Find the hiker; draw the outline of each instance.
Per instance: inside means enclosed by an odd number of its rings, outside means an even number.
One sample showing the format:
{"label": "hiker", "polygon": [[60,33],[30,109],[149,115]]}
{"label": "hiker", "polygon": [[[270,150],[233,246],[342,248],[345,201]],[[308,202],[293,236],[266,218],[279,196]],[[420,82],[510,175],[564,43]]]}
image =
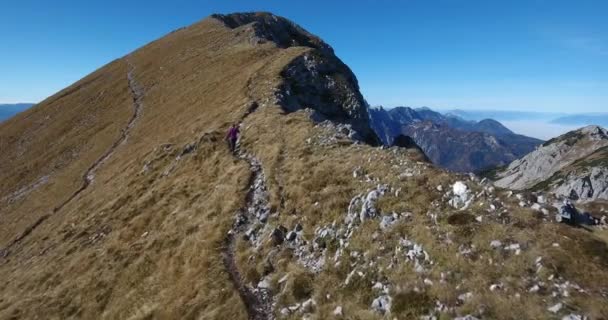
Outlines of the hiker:
{"label": "hiker", "polygon": [[236,149],[236,145],[240,131],[239,132],[239,127],[237,123],[234,123],[229,129],[227,133],[225,138],[228,142],[231,153],[235,153]]}

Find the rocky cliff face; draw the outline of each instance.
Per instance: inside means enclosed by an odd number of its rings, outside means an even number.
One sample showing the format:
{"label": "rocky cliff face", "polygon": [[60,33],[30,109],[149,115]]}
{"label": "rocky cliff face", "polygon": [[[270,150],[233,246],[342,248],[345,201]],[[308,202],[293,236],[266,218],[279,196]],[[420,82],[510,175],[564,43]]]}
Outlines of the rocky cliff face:
{"label": "rocky cliff face", "polygon": [[225,15],[221,14],[214,14],[211,17],[222,22],[231,29],[235,29],[247,26],[249,32],[253,32],[250,41],[254,44],[261,44],[265,42],[271,42],[275,45],[281,48],[298,47],[296,46],[313,48],[321,51],[329,55],[333,55],[334,53],[331,47],[316,36],[310,33],[298,25],[284,18],[265,12],[252,12],[248,13],[237,13]]}
{"label": "rocky cliff face", "polygon": [[583,168],[565,173],[549,183],[548,190],[560,196],[575,200],[594,200],[601,199],[608,200],[608,167],[604,166],[600,167],[591,167]]}
{"label": "rocky cliff face", "polygon": [[464,120],[454,116],[445,116],[428,108],[414,109],[406,107],[398,107],[393,109],[374,108],[370,109],[370,116],[372,128],[376,131],[384,143],[390,145],[395,137],[399,135],[407,135],[412,137],[415,141],[435,164],[454,171],[465,172],[474,172],[489,168],[507,164],[531,151],[543,141],[515,134],[498,122],[488,119],[477,122]]}
{"label": "rocky cliff face", "polygon": [[608,147],[602,147],[589,155],[584,156],[572,163],[562,167],[548,178],[537,184],[531,188],[537,191],[544,191],[553,193],[561,197],[573,200],[608,200]]}
{"label": "rocky cliff face", "polygon": [[496,175],[496,186],[520,190],[533,188],[539,190],[553,191],[573,198],[592,199],[604,196],[605,182],[605,166],[601,160],[606,154],[604,149],[608,144],[608,132],[603,128],[596,126],[589,126],[578,130],[572,131],[548,141],[536,150],[522,158],[511,163],[506,169],[499,171]]}
{"label": "rocky cliff face", "polygon": [[309,50],[293,60],[285,67],[282,73],[284,80],[276,95],[286,111],[291,112],[306,108],[310,108],[318,112],[312,117],[318,121],[329,120],[350,125],[357,133],[356,138],[377,146],[381,142],[369,125],[368,106],[360,92],[357,79],[350,69],[335,55],[333,49],[323,41],[287,19],[266,13],[244,13],[246,14],[216,15],[212,16],[222,21],[229,27],[234,29],[247,27],[252,34],[251,41],[255,43],[262,43],[268,41],[282,48],[299,47],[309,48]]}

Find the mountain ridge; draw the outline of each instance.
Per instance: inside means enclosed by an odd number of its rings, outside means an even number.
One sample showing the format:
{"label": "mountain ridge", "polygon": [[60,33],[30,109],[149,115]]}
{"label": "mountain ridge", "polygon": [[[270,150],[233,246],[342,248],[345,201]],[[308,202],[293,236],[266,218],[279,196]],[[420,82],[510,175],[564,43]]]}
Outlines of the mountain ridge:
{"label": "mountain ridge", "polygon": [[[0,187],[3,219],[0,246],[3,250],[0,273],[15,280],[3,284],[0,317],[10,314],[31,317],[55,302],[63,305],[50,312],[61,317],[97,318],[99,306],[109,305],[103,318],[121,318],[145,307],[132,308],[140,299],[127,295],[133,290],[146,293],[148,305],[168,294],[171,300],[162,299],[162,310],[154,310],[171,318],[183,313],[184,298],[190,303],[189,312],[232,318],[242,318],[247,315],[239,291],[232,288],[222,263],[223,245],[234,214],[245,203],[249,167],[229,154],[222,142],[223,130],[231,123],[245,120],[241,142],[243,150],[251,150],[257,138],[269,143],[281,129],[275,126],[288,118],[304,131],[311,130],[310,119],[331,119],[340,125],[347,139],[361,139],[373,143],[377,139],[368,126],[365,104],[351,71],[334,56],[311,47],[293,46],[283,48],[272,41],[259,41],[255,22],[230,28],[218,19],[210,17],[194,25],[178,30],[131,53],[128,58],[134,67],[132,75],[126,57],[114,61],[0,126],[0,136],[2,176]],[[186,273],[170,273],[161,277],[161,286],[149,291],[150,280],[145,270],[165,270],[182,266],[150,264],[149,254],[157,261],[197,261]],[[129,84],[132,78],[141,87],[143,107],[134,126],[130,126],[134,101]],[[262,14],[254,15],[266,22],[282,24],[285,20]],[[276,211],[278,198],[275,179],[269,196]],[[39,285],[24,292],[19,287],[25,280]],[[248,121],[262,123],[274,116],[276,122],[248,127]],[[50,270],[55,274],[54,285],[45,280]],[[16,267],[34,261],[33,267],[23,270]],[[81,303],[70,302],[76,294],[84,298]],[[310,94],[294,92],[302,85]],[[275,157],[272,149],[258,153]],[[237,266],[243,267],[240,255],[235,255]],[[195,254],[200,251],[212,253],[211,257]],[[209,276],[192,280],[194,274]],[[174,202],[185,209],[175,211]],[[265,113],[263,118],[255,120],[258,113]],[[243,247],[239,236],[236,248]],[[72,258],[81,261],[76,265],[70,262]],[[128,139],[119,138],[128,131]],[[31,299],[19,299],[23,293]],[[138,253],[145,247],[147,254]],[[265,163],[277,163],[265,158]]]}
{"label": "mountain ridge", "polygon": [[[309,36],[287,26],[285,39],[275,29],[285,23],[270,13],[231,15],[228,20],[256,21],[231,27],[212,17],[180,29],[106,65],[29,110],[0,125],[0,248],[9,248],[0,260],[0,318],[159,319],[167,319],[400,318],[531,319],[567,316],[603,318],[608,312],[604,297],[608,266],[606,243],[587,231],[553,222],[531,206],[553,212],[551,205],[535,203],[531,194],[503,191],[472,175],[455,174],[428,164],[406,136],[397,140],[406,147],[374,146],[375,135],[370,133],[367,106],[358,89],[354,75],[335,55],[310,47],[280,45],[291,37],[297,42]],[[224,140],[227,128],[238,123],[241,133],[236,152],[232,154]],[[259,35],[275,34],[278,44]],[[94,179],[79,192],[91,172]]]}
{"label": "mountain ridge", "polygon": [[0,104],[0,122],[1,122],[10,118],[13,116],[18,113],[26,110],[36,104],[32,103],[16,103],[14,104]]}

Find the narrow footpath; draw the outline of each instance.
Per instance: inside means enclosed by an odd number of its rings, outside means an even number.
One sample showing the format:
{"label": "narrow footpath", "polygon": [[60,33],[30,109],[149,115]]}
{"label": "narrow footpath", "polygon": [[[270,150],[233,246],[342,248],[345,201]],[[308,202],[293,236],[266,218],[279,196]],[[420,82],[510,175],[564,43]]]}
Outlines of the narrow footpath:
{"label": "narrow footpath", "polygon": [[21,234],[7,245],[4,249],[0,249],[0,258],[4,258],[9,255],[11,249],[29,235],[39,226],[50,217],[52,213],[58,212],[89,187],[94,180],[96,171],[100,168],[105,161],[112,157],[118,147],[127,141],[131,131],[142,113],[143,105],[143,100],[144,90],[136,81],[134,75],[135,67],[126,57],[126,61],[128,65],[127,79],[128,83],[128,87],[132,97],[133,103],[132,103],[134,111],[126,126],[122,129],[119,137],[85,172],[82,177],[82,184],[76,191],[71,194],[69,198],[53,209],[51,213],[43,215],[31,225],[26,228]]}
{"label": "narrow footpath", "polygon": [[[235,259],[235,251],[237,237],[241,236],[248,240],[254,240],[247,237],[246,232],[254,223],[258,223],[265,224],[270,214],[269,199],[265,178],[261,163],[257,158],[245,151],[240,146],[236,149],[238,158],[246,161],[249,165],[251,173],[245,206],[236,212],[233,226],[226,236],[223,254],[223,262],[230,276],[230,280],[238,291],[245,306],[250,320],[270,320],[274,319],[272,307],[272,298],[270,292],[265,289],[251,287],[244,282]],[[243,119],[258,108],[255,102],[243,117]]]}

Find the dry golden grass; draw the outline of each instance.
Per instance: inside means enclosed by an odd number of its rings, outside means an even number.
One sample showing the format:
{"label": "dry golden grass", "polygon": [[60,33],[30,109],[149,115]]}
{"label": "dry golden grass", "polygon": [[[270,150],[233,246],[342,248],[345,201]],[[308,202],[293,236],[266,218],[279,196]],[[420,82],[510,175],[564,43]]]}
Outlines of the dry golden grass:
{"label": "dry golden grass", "polygon": [[[135,67],[134,75],[145,91],[143,111],[128,139],[99,170],[92,185],[60,211],[54,214],[11,250],[10,255],[0,263],[0,273],[5,280],[0,286],[0,318],[31,318],[44,314],[51,318],[128,319],[159,318],[173,319],[246,318],[246,312],[224,269],[221,256],[224,238],[233,220],[234,212],[243,205],[249,176],[248,164],[234,159],[227,151],[222,138],[227,125],[241,118],[255,93],[249,82],[268,63],[297,55],[298,51],[286,52],[270,44],[254,46],[241,39],[249,36],[246,32],[230,30],[215,20],[209,19],[158,40],[135,52],[129,59]],[[4,247],[42,214],[49,212],[80,187],[82,174],[117,138],[133,111],[132,98],[128,90],[126,62],[121,58],[15,118],[0,125],[1,196],[10,194],[44,175],[50,175],[49,182],[9,205],[3,202],[0,211],[3,218],[0,245]],[[198,146],[194,152],[176,159],[191,142]]]}
{"label": "dry golden grass", "polygon": [[[370,310],[371,301],[380,294],[372,290],[373,283],[384,277],[393,285],[393,312],[390,317],[409,319],[430,313],[438,300],[453,307],[453,313],[440,313],[440,318],[450,319],[453,314],[482,314],[485,319],[536,319],[551,318],[546,308],[559,301],[565,301],[567,310],[585,314],[598,319],[608,317],[604,296],[608,287],[608,272],[604,262],[608,253],[599,231],[593,233],[545,221],[535,211],[519,207],[515,197],[507,198],[502,191],[498,193],[509,209],[502,217],[488,213],[489,201],[482,197],[463,212],[450,208],[436,187],[440,184],[447,191],[456,180],[468,180],[425,165],[415,165],[414,156],[363,146],[320,146],[306,143],[307,138],[318,134],[319,129],[310,124],[304,112],[285,115],[273,107],[260,110],[246,121],[244,144],[262,160],[277,207],[280,197],[286,200],[278,210],[281,215],[271,223],[291,228],[298,222],[304,226],[305,236],[312,239],[315,228],[343,221],[350,198],[373,188],[378,182],[367,183],[352,177],[353,170],[359,166],[367,173],[401,192],[399,196],[386,195],[377,203],[383,213],[398,212],[412,212],[412,219],[397,224],[374,241],[371,235],[379,230],[377,221],[370,221],[361,226],[351,240],[338,268],[333,266],[334,247],[329,244],[327,269],[315,276],[313,296],[317,303],[314,319],[331,318],[335,306],[343,306],[347,319],[370,319],[383,318]],[[414,272],[412,263],[403,262],[389,270],[385,269],[391,262],[391,254],[402,237],[414,240],[428,251],[435,264],[427,274],[422,275]],[[364,269],[366,275],[345,286],[344,281],[351,270],[349,252],[365,252],[376,259],[378,268]],[[570,288],[570,297],[552,298],[548,278],[552,274],[577,284],[586,290],[583,294]],[[275,292],[279,297],[279,308],[303,301],[294,298],[289,292],[290,288],[274,287]],[[521,254],[515,255],[514,251],[496,250],[490,247],[491,240],[500,240],[504,244],[519,243],[522,247]],[[287,274],[300,267],[295,259],[275,263],[276,274]],[[410,178],[398,179],[403,169],[423,166],[421,174]],[[536,277],[548,287],[538,293],[528,292]],[[472,291],[473,297],[464,303],[458,302],[458,295]],[[462,245],[474,248],[472,254],[465,256],[458,254]],[[542,256],[543,269],[536,274],[535,260]],[[438,213],[438,225],[434,224],[427,213]],[[491,291],[490,286],[501,282],[503,289]],[[406,164],[397,168],[392,164],[404,160]],[[268,251],[261,250],[255,257],[264,257]],[[432,287],[424,284],[425,277],[433,282]],[[475,193],[481,191],[474,183],[470,183]],[[442,283],[441,273],[449,274]],[[481,223],[474,219],[482,215]]]}

